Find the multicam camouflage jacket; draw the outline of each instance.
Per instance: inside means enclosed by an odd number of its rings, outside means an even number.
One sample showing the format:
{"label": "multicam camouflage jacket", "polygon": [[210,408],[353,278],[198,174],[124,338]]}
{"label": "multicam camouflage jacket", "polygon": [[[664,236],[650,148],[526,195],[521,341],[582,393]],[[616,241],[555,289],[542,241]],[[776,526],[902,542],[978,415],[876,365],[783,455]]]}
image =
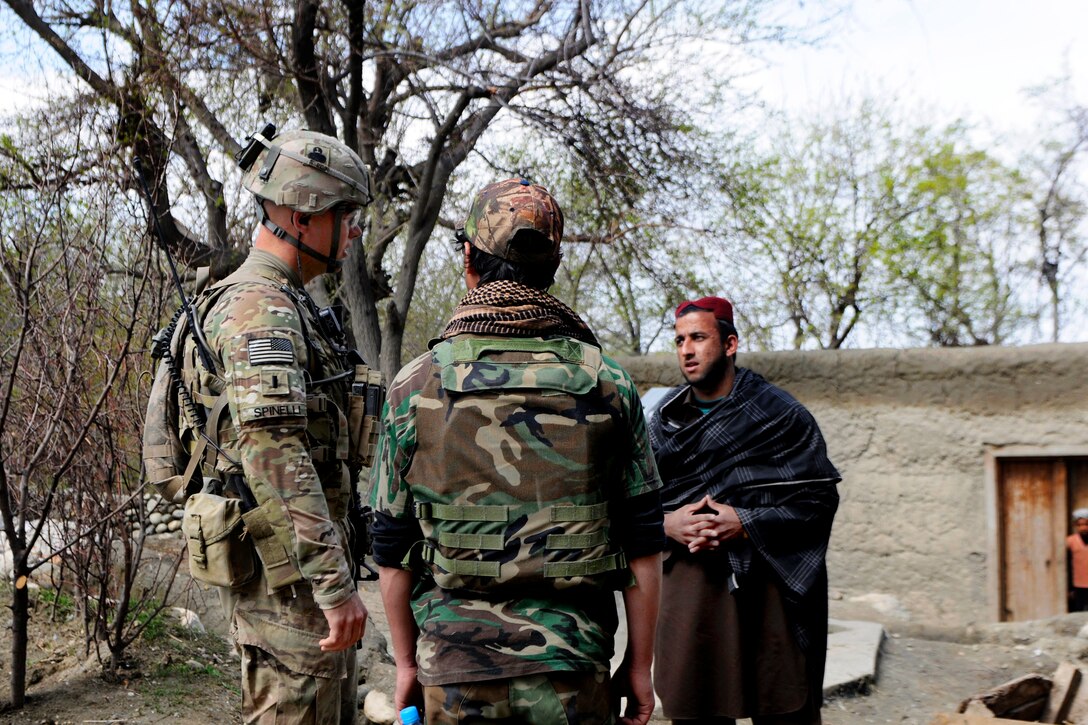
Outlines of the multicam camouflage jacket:
{"label": "multicam camouflage jacket", "polygon": [[417,650],[420,683],[432,685],[521,676],[552,671],[603,671],[608,668],[616,622],[614,597],[599,588],[619,589],[629,581],[622,553],[609,538],[610,514],[616,501],[648,493],[660,487],[635,386],[626,372],[592,345],[569,338],[516,338],[461,334],[444,341],[406,366],[390,386],[370,498],[376,511],[399,519],[418,518],[425,538],[415,548],[425,563],[413,592],[412,607],[421,632]]}
{"label": "multicam camouflage jacket", "polygon": [[351,493],[347,452],[347,380],[316,386],[312,383],[340,373],[343,367],[330,344],[317,333],[317,322],[309,309],[291,296],[299,287],[297,275],[273,255],[255,249],[236,272],[208,289],[199,300],[198,312],[207,341],[221,368],[220,377],[203,372],[190,335],[183,350],[183,379],[197,400],[209,408],[225,388],[228,413],[217,435],[228,457],[239,464],[241,471],[220,455],[215,466],[229,473],[242,473],[292,568],[296,567],[298,584],[283,586],[270,575],[267,560],[261,577],[245,587],[225,594],[233,614],[236,642],[261,646],[294,671],[328,677],[342,676],[347,665],[342,653],[322,653],[317,643],[329,630],[321,609],[338,606],[354,592],[344,521]]}
{"label": "multicam camouflage jacket", "polygon": [[[215,286],[226,288],[203,317],[203,328],[209,344],[223,363],[229,415],[239,438],[230,445],[237,453],[247,482],[260,505],[270,498],[277,499],[297,563],[305,579],[312,585],[317,603],[329,607],[339,604],[354,591],[341,534],[334,522],[345,518],[350,494],[349,472],[346,463],[347,429],[345,384],[322,386],[329,403],[338,404],[333,416],[321,416],[324,430],[316,434],[307,407],[311,381],[339,373],[341,366],[315,331],[317,322],[283,290],[294,275],[273,255],[256,250],[232,276]],[[269,282],[247,281],[253,277],[265,277]]]}

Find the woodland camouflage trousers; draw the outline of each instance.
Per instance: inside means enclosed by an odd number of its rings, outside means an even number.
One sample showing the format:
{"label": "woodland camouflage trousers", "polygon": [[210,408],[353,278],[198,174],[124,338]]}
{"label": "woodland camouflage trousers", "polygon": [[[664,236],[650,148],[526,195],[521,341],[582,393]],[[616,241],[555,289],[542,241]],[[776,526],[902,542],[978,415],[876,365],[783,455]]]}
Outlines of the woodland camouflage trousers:
{"label": "woodland camouflage trousers", "polygon": [[544,674],[496,680],[424,687],[424,705],[427,725],[445,725],[481,723],[497,723],[545,725],[609,725],[613,722],[609,692],[609,678],[607,673],[582,673],[554,672]]}

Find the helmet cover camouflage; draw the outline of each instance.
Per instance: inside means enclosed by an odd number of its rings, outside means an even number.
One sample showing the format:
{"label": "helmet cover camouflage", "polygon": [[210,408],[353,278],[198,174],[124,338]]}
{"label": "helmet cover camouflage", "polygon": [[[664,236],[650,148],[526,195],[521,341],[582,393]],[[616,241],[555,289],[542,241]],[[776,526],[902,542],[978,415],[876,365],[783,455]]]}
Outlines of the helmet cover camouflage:
{"label": "helmet cover camouflage", "polygon": [[275,136],[271,139],[259,139],[265,147],[243,176],[243,186],[259,198],[308,214],[320,213],[340,203],[362,206],[369,204],[372,198],[369,175],[362,160],[352,149],[331,136],[307,130],[291,130]]}
{"label": "helmet cover camouflage", "polygon": [[[489,184],[477,193],[464,224],[464,231],[470,242],[480,250],[515,263],[536,263],[553,261],[558,258],[564,222],[562,212],[557,202],[546,189],[525,179],[513,178]],[[524,229],[537,231],[552,244],[548,247],[528,251],[513,243],[516,233]]]}

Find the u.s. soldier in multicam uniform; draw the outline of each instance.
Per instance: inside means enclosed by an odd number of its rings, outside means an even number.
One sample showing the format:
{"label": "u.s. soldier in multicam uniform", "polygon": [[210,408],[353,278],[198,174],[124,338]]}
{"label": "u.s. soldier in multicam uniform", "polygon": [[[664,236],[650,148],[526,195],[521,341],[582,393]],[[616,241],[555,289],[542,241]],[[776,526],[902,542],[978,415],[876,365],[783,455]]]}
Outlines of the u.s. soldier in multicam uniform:
{"label": "u.s. soldier in multicam uniform", "polygon": [[[240,588],[220,590],[242,660],[243,717],[246,723],[351,723],[357,718],[354,644],[362,637],[368,614],[356,590],[348,552],[345,521],[351,489],[347,450],[347,392],[352,379],[320,383],[344,370],[345,364],[318,322],[316,308],[302,285],[341,264],[351,240],[359,236],[360,209],[370,202],[369,179],[360,157],[336,139],[315,132],[293,131],[268,139],[257,136],[264,148],[245,175],[242,184],[256,196],[262,220],[250,255],[237,271],[198,297],[198,316],[227,394],[229,423],[220,434],[226,453],[240,464],[244,478],[283,550],[282,563],[266,561],[259,578]],[[184,350],[185,378],[208,407],[219,391],[200,370],[191,335]]]}
{"label": "u.s. soldier in multicam uniform", "polygon": [[[624,722],[647,723],[654,705],[650,673],[664,542],[658,478],[637,393],[627,373],[602,353],[591,331],[573,311],[546,293],[559,263],[563,218],[557,203],[543,187],[512,178],[481,189],[458,236],[468,290],[438,343],[403,369],[390,386],[372,479],[373,543],[397,665],[396,706],[423,704],[427,723],[503,721],[513,723],[611,723],[621,695],[629,698]],[[613,590],[623,589],[629,637],[624,664],[612,683],[608,676],[617,616]]]}

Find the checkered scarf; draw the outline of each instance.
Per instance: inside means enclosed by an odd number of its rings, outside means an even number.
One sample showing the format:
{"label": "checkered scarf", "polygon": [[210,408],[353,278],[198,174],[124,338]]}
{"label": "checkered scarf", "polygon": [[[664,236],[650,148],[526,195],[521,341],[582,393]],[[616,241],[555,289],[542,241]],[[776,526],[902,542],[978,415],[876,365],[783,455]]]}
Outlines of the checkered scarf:
{"label": "checkered scarf", "polygon": [[445,339],[461,333],[521,337],[567,336],[596,346],[600,345],[585,322],[572,310],[559,300],[543,291],[515,282],[503,280],[481,285],[470,291],[461,300],[440,338]]}
{"label": "checkered scarf", "polygon": [[[731,394],[706,413],[693,420],[679,412],[687,404],[688,386],[675,389],[658,408],[650,423],[650,437],[663,482],[662,499],[666,512],[699,500],[708,492],[714,500],[734,506],[749,538],[730,546],[726,551],[731,589],[743,586],[745,577],[751,570],[752,556],[757,551],[785,585],[787,602],[795,609],[809,596],[827,596],[816,588],[824,579],[826,553],[838,496],[834,484],[842,479],[827,456],[825,442],[812,415],[789,395],[745,368],[738,368]],[[811,641],[808,629],[798,618],[793,618],[794,629],[803,648]]]}

